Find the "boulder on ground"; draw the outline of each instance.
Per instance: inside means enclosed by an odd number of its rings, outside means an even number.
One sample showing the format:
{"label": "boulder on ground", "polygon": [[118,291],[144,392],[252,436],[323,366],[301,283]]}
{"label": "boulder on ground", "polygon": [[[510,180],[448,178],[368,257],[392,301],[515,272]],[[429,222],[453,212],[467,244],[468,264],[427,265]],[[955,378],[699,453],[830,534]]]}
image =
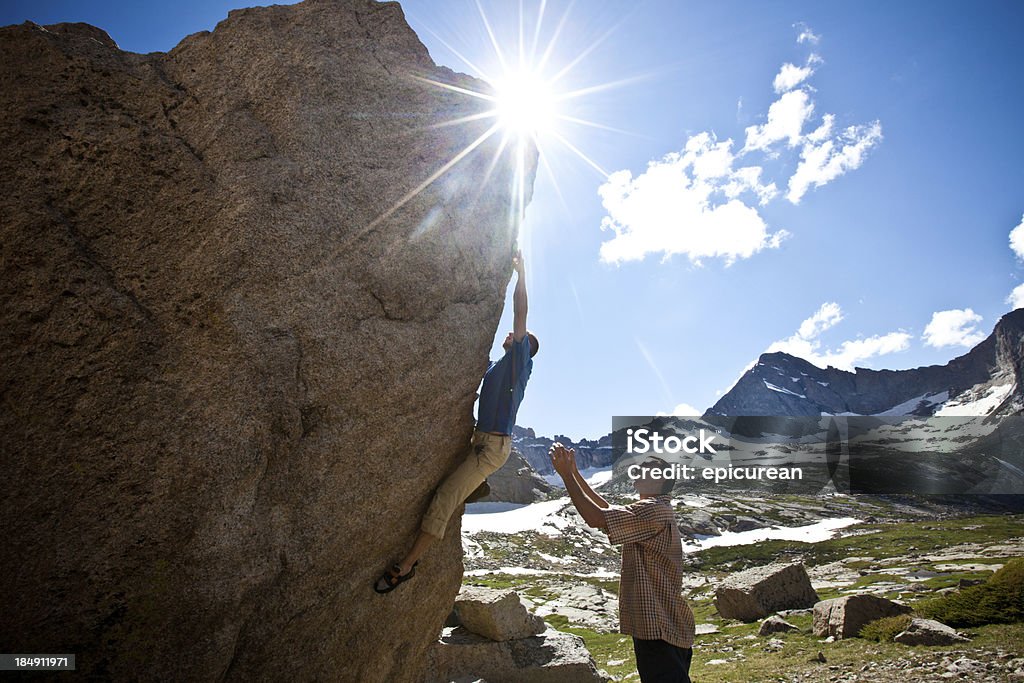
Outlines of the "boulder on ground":
{"label": "boulder on ground", "polygon": [[812,607],[819,599],[811,584],[803,563],[775,564],[754,568],[730,576],[716,588],[714,601],[719,614],[724,618],[732,618],[748,622],[763,618],[779,610]]}
{"label": "boulder on ground", "polygon": [[877,619],[910,613],[911,609],[907,606],[876,595],[866,594],[857,594],[821,601],[814,605],[813,618],[813,632],[816,636],[825,637],[831,636],[837,639],[853,637],[857,637],[864,625]]}
{"label": "boulder on ground", "polygon": [[543,495],[553,490],[553,486],[540,476],[518,450],[513,448],[509,458],[503,466],[486,479],[491,490],[487,496],[481,499],[482,502],[506,502],[524,504],[529,504],[540,500]]}
{"label": "boulder on ground", "polygon": [[798,627],[786,621],[781,617],[777,615],[773,615],[762,622],[759,629],[758,634],[763,636],[776,633],[798,631]]}
{"label": "boulder on ground", "polygon": [[894,641],[907,645],[949,645],[966,642],[971,640],[951,627],[934,620],[921,618],[914,618],[906,629],[895,636]]}
{"label": "boulder on ground", "polygon": [[464,586],[455,601],[455,608],[462,626],[474,633],[494,641],[505,641],[524,638],[544,632],[546,627],[542,618],[530,613],[527,606],[515,591],[472,586]]}
{"label": "boulder on ground", "polygon": [[705,510],[697,509],[688,512],[680,517],[678,525],[679,530],[682,535],[691,538],[699,535],[708,536],[719,536],[721,533],[711,513]]}
{"label": "boulder on ground", "polygon": [[463,627],[450,628],[445,627],[441,638],[429,653],[424,683],[448,683],[466,680],[485,680],[490,683],[601,683],[609,679],[598,670],[581,637],[549,628],[540,634],[519,639],[496,642],[471,632]]}

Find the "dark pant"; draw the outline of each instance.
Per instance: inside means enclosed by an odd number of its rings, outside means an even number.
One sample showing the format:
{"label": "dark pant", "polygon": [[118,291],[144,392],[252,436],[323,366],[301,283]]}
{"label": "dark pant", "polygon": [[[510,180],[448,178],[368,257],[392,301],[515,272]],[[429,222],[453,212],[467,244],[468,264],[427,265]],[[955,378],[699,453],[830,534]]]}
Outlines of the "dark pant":
{"label": "dark pant", "polygon": [[662,640],[648,640],[638,639],[634,637],[633,642],[638,672],[642,683],[691,683],[689,672],[692,656],[692,649],[679,647]]}

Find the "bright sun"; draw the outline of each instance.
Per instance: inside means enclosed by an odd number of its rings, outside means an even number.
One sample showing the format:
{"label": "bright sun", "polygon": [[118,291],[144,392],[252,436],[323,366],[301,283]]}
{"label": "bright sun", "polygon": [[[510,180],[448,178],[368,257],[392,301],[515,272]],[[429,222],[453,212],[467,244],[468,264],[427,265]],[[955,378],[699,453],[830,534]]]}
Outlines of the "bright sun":
{"label": "bright sun", "polygon": [[525,174],[524,155],[529,140],[536,148],[540,165],[551,178],[559,195],[558,182],[547,156],[562,146],[606,178],[609,174],[562,133],[566,124],[623,132],[570,114],[572,101],[583,96],[625,84],[633,78],[569,90],[562,78],[576,66],[613,31],[609,31],[555,71],[551,77],[542,76],[556,47],[557,40],[569,18],[569,8],[558,21],[546,47],[539,43],[546,0],[540,0],[532,32],[532,40],[528,39],[529,28],[525,28],[521,1],[518,42],[509,41],[506,47],[518,46],[518,50],[503,48],[484,12],[480,0],[475,0],[480,18],[494,52],[495,63],[483,70],[434,33],[436,39],[469,67],[476,76],[492,84],[492,88],[477,90],[414,75],[417,80],[487,102],[486,109],[476,113],[435,124],[436,127],[456,125],[487,119],[492,123],[488,129],[407,193],[386,211],[371,222],[361,233],[374,228],[496,134],[500,141],[489,168],[480,182],[485,184],[499,156],[510,146],[518,159],[512,190],[518,208],[514,220],[522,220],[525,204]]}
{"label": "bright sun", "polygon": [[524,137],[534,137],[552,131],[557,117],[556,104],[556,97],[550,84],[537,74],[526,71],[509,74],[495,83],[495,110],[500,126],[506,130]]}

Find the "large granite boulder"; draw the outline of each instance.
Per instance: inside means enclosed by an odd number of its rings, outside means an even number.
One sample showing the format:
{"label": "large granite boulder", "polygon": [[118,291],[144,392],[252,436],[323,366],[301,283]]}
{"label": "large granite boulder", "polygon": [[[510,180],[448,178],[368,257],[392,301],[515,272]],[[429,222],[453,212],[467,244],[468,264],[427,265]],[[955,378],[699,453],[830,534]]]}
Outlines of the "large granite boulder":
{"label": "large granite boulder", "polygon": [[542,618],[530,613],[527,606],[519,595],[513,590],[502,590],[473,586],[463,586],[455,602],[455,610],[461,625],[474,633],[495,641],[503,641],[523,638],[542,633],[546,628]]}
{"label": "large granite boulder", "polygon": [[540,634],[520,639],[497,642],[473,633],[462,627],[445,627],[441,638],[429,652],[423,683],[445,683],[483,680],[490,683],[602,683],[608,680],[597,668],[582,639],[578,636],[549,628]]}
{"label": "large granite boulder", "polygon": [[[0,28],[0,264],[3,270],[0,316],[0,442],[5,482],[0,514],[6,548],[0,556],[0,641],[7,652],[75,652],[80,676],[98,679],[415,681],[461,582],[458,518],[421,564],[416,578],[386,597],[373,594],[372,582],[410,543],[435,485],[462,457],[471,432],[474,396],[501,313],[515,232],[511,151],[494,161],[500,140],[488,138],[432,183],[423,184],[493,124],[484,118],[445,128],[433,125],[477,113],[483,101],[430,85],[416,76],[481,90],[484,84],[435,66],[396,4],[359,0],[308,0],[300,4],[233,11],[215,30],[186,37],[171,53],[122,53],[102,30],[79,24]],[[530,153],[525,184],[528,198],[536,156]]]}
{"label": "large granite boulder", "polygon": [[763,618],[779,610],[807,608],[814,605],[819,599],[811,584],[803,563],[774,563],[766,566],[752,568],[730,576],[716,587],[714,602],[721,617],[749,622]]}
{"label": "large granite boulder", "polygon": [[864,626],[874,620],[886,617],[898,616],[912,612],[911,607],[871,594],[857,594],[821,601],[814,605],[812,626],[814,635],[821,637],[832,637],[839,639],[857,637]]}

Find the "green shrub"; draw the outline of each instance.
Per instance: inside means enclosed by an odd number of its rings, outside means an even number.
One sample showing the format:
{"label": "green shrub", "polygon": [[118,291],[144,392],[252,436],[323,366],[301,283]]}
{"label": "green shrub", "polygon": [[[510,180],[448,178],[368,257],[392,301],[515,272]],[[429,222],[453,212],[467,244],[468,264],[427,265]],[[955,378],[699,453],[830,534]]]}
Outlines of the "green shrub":
{"label": "green shrub", "polygon": [[891,642],[897,634],[905,630],[910,625],[912,618],[910,615],[897,615],[899,616],[888,617],[877,619],[864,625],[859,633],[860,637],[869,640],[880,642]]}
{"label": "green shrub", "polygon": [[1018,590],[1024,589],[1024,558],[1016,558],[1008,561],[1002,568],[998,570],[989,578],[988,583],[995,584],[1015,586]]}
{"label": "green shrub", "polygon": [[955,627],[973,627],[988,624],[1015,623],[1024,621],[1024,558],[1017,558],[1010,561],[990,577],[986,583],[969,587],[947,595],[924,601],[917,606],[917,611],[925,616]]}

